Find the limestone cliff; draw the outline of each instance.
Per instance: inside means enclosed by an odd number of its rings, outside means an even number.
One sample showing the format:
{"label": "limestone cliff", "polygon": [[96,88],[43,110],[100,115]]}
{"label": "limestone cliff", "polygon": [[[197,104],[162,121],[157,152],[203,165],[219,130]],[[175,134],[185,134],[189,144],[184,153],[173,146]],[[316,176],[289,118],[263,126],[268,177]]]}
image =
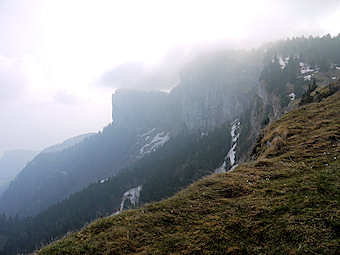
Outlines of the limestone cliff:
{"label": "limestone cliff", "polygon": [[148,125],[149,126],[156,123],[168,123],[171,119],[175,117],[173,114],[172,106],[170,103],[170,99],[169,94],[163,92],[149,91],[143,91],[123,89],[119,89],[113,94],[112,99],[112,103],[113,107],[112,114],[113,122],[115,125],[131,127]]}
{"label": "limestone cliff", "polygon": [[202,131],[217,127],[238,117],[248,107],[247,100],[247,93],[223,87],[203,87],[197,88],[193,86],[178,86],[169,94],[161,92],[150,92],[130,90],[119,90],[112,96],[113,112],[113,124],[121,126],[149,127],[170,125],[171,126],[183,126],[191,130],[198,130]]}
{"label": "limestone cliff", "polygon": [[227,122],[231,122],[241,114],[247,106],[246,101],[247,97],[246,93],[222,87],[217,88],[209,87],[201,87],[197,89],[193,86],[180,86],[175,88],[172,94],[176,99],[180,112],[181,119],[185,124],[188,129],[205,130],[220,126]]}
{"label": "limestone cliff", "polygon": [[[260,132],[267,124],[280,118],[284,114],[293,109],[296,108],[298,100],[291,98],[290,104],[286,105],[282,104],[280,96],[267,90],[265,85],[262,80],[253,90],[249,92],[248,99],[248,107],[241,115],[240,145],[237,149],[238,160],[241,162],[247,161],[249,155],[256,138]],[[287,93],[287,97],[289,96]]]}
{"label": "limestone cliff", "polygon": [[154,125],[179,123],[190,130],[207,131],[213,128],[232,121],[240,116],[248,106],[248,91],[256,85],[260,73],[262,60],[261,55],[256,52],[236,51],[228,51],[224,52],[219,52],[203,55],[180,70],[180,84],[176,87],[168,94],[160,92],[147,92],[128,90],[117,90],[113,97],[113,119],[115,124],[128,126],[131,124],[140,126],[153,124]]}

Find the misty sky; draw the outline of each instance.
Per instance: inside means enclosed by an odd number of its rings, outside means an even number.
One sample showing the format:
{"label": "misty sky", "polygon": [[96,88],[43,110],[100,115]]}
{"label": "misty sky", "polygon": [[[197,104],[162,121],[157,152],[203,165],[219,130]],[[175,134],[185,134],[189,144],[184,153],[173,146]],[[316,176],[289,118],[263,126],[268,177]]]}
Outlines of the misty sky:
{"label": "misty sky", "polygon": [[4,150],[23,149],[39,150],[73,136],[89,132],[96,132],[111,122],[111,95],[117,87],[169,90],[179,82],[176,72],[179,66],[189,60],[197,46],[212,47],[216,44],[223,44],[238,48],[258,46],[264,42],[292,36],[338,34],[340,21],[340,1],[336,0],[310,1],[300,0],[215,1],[183,0],[160,1],[124,0],[120,1],[98,0],[0,0],[0,155]]}

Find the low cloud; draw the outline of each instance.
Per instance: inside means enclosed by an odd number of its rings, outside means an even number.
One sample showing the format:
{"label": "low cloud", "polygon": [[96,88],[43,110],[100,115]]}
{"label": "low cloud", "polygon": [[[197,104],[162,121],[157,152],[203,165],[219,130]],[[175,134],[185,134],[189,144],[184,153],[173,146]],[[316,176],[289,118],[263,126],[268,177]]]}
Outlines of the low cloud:
{"label": "low cloud", "polygon": [[131,62],[129,63],[124,63],[104,72],[100,78],[100,83],[105,86],[116,87],[120,88],[121,87],[132,87],[141,80],[145,76],[146,72],[145,68],[141,62]]}
{"label": "low cloud", "polygon": [[53,98],[54,102],[58,104],[74,105],[75,104],[84,103],[84,101],[83,101],[76,96],[65,91],[60,91],[54,95]]}
{"label": "low cloud", "polygon": [[18,97],[23,93],[23,90],[27,88],[28,84],[28,78],[21,66],[20,62],[7,58],[0,54],[0,102],[9,102]]}
{"label": "low cloud", "polygon": [[180,81],[179,76],[179,70],[187,63],[194,58],[195,55],[203,49],[197,50],[187,46],[182,46],[171,49],[157,64],[152,65],[148,65],[141,62],[131,62],[122,64],[106,71],[96,80],[95,84],[98,85],[117,89],[120,88],[130,88],[144,90],[169,90],[178,85]]}
{"label": "low cloud", "polygon": [[177,85],[178,81],[177,69],[167,69],[161,66],[149,68],[145,66],[140,63],[126,63],[118,66],[103,73],[97,82],[99,85],[116,89],[123,88],[129,88],[145,90],[167,90]]}

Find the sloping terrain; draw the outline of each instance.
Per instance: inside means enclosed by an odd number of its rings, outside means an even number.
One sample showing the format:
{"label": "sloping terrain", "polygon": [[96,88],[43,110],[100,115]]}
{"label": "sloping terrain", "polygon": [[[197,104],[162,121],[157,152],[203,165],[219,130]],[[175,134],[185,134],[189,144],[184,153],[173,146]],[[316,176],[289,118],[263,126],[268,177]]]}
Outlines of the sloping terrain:
{"label": "sloping terrain", "polygon": [[70,234],[62,239],[39,251],[38,254],[191,254],[260,254],[335,254],[339,252],[340,244],[340,197],[339,193],[340,179],[340,114],[340,92],[319,102],[302,106],[267,127],[260,135],[253,150],[254,161],[240,166],[231,172],[210,176],[190,186],[169,199],[147,205],[137,210],[126,211],[118,215],[98,220],[79,232]]}

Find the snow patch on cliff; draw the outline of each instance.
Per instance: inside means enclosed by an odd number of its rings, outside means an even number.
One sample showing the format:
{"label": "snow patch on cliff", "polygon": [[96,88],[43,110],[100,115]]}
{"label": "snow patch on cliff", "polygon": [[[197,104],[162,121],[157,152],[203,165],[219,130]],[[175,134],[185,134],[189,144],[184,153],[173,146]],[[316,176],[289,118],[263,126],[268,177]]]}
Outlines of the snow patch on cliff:
{"label": "snow patch on cliff", "polygon": [[231,168],[235,163],[236,149],[237,141],[239,137],[239,134],[236,134],[236,130],[237,132],[240,126],[240,123],[237,118],[232,124],[231,131],[232,144],[232,148],[229,151],[227,157],[229,157],[230,162],[231,164]]}
{"label": "snow patch on cliff", "polygon": [[162,132],[157,134],[156,134],[150,143],[145,144],[139,151],[138,159],[139,158],[140,158],[151,153],[152,152],[156,151],[156,149],[164,145],[169,139],[169,133]]}
{"label": "snow patch on cliff", "polygon": [[[232,170],[238,165],[235,165],[236,160],[236,151],[237,141],[239,137],[239,133],[237,134],[238,131],[240,127],[240,123],[237,118],[236,121],[235,119],[231,124],[231,132],[230,132],[232,144],[231,142],[231,148],[228,153],[221,167],[217,168],[215,171],[215,173],[222,173],[227,171],[228,170]],[[226,169],[226,159],[229,158],[230,164],[230,168],[228,169]]]}
{"label": "snow patch on cliff", "polygon": [[279,60],[279,62],[281,69],[284,69],[286,66],[288,62],[289,58],[290,57],[286,57],[284,60],[280,55]]}
{"label": "snow patch on cliff", "polygon": [[107,181],[109,179],[108,178],[100,180],[100,184],[101,184]]}
{"label": "snow patch on cliff", "polygon": [[300,67],[300,72],[301,74],[305,74],[309,73],[314,72],[314,70],[309,68],[311,67],[310,66],[302,62],[299,63]]}
{"label": "snow patch on cliff", "polygon": [[235,158],[236,150],[235,152],[236,146],[236,142],[229,151],[227,155],[228,159],[229,158],[231,166],[233,166],[235,163]]}
{"label": "snow patch on cliff", "polygon": [[142,185],[140,185],[127,191],[123,194],[122,201],[120,207],[120,211],[119,209],[120,213],[123,209],[126,201],[129,200],[133,206],[137,206],[139,203],[140,193],[142,189]]}
{"label": "snow patch on cliff", "polygon": [[155,131],[157,129],[153,128],[151,130],[147,131],[147,132],[140,135],[137,136],[139,137],[143,137],[145,136],[150,137],[148,135]]}
{"label": "snow patch on cliff", "polygon": [[236,164],[230,168],[229,172],[234,170],[238,165],[239,164]]}
{"label": "snow patch on cliff", "polygon": [[304,77],[304,81],[310,81],[312,77],[312,75],[308,74],[310,75],[305,75]]}
{"label": "snow patch on cliff", "polygon": [[214,173],[225,173],[226,171],[226,161],[224,161],[220,167],[216,169],[215,169]]}

